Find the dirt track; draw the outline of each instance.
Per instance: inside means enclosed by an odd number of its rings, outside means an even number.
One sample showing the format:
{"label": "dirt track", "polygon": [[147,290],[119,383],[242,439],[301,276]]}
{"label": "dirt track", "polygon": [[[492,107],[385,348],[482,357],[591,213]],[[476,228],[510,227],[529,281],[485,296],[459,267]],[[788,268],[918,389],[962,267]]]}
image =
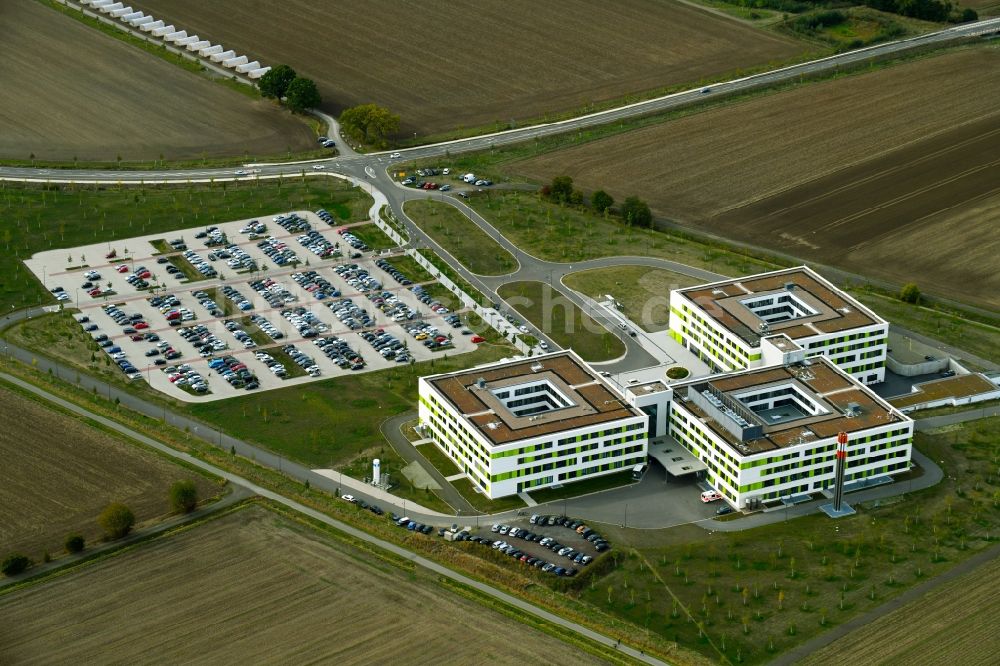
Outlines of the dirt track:
{"label": "dirt track", "polygon": [[316,148],[311,128],[267,101],[256,101],[100,32],[33,0],[4,0],[0,5],[0,24],[6,28],[3,40],[4,68],[3,93],[0,100],[0,158],[28,160],[33,153],[37,160],[117,161],[119,154],[123,160],[192,159],[206,157],[279,155]]}
{"label": "dirt track", "polygon": [[375,102],[386,105],[403,117],[402,135],[435,133],[538,117],[636,93],[790,58],[811,48],[800,43],[688,5],[665,0],[581,0],[571,3],[512,0],[470,3],[451,0],[425,0],[418,3],[378,0],[368,2],[287,0],[280,3],[263,0],[137,0],[132,6],[270,64],[288,63],[317,82],[328,110],[335,112],[358,103]]}
{"label": "dirt track", "polygon": [[0,663],[244,663],[427,664],[460,663],[523,664],[530,662],[600,664],[596,658],[444,589],[421,575],[411,576],[367,552],[351,549],[259,507],[251,507],[40,585],[0,598],[0,624],[5,627],[0,645]]}

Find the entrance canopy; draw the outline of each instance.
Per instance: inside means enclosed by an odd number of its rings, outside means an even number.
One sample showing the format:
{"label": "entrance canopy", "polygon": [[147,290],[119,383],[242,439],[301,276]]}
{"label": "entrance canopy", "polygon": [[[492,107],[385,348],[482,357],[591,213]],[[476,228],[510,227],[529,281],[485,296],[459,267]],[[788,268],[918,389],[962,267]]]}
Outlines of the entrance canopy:
{"label": "entrance canopy", "polygon": [[662,437],[654,440],[650,440],[648,449],[650,457],[658,461],[667,471],[671,476],[682,476],[707,470],[707,466],[673,439],[669,437]]}

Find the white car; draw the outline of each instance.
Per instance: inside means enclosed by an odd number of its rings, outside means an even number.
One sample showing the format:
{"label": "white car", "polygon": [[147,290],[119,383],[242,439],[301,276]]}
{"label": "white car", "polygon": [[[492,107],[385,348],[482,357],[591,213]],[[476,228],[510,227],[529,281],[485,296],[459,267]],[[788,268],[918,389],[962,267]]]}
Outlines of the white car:
{"label": "white car", "polygon": [[235,175],[241,175],[239,176],[246,175],[249,173],[245,170],[242,169],[234,171]]}
{"label": "white car", "polygon": [[342,499],[349,502],[354,503],[356,500],[354,496],[349,494],[344,494],[343,496],[342,494]]}
{"label": "white car", "polygon": [[315,164],[317,165],[313,165],[312,170],[317,171],[325,170],[326,166],[321,164]]}
{"label": "white car", "polygon": [[540,341],[538,347],[543,350],[547,350],[549,349],[549,345],[544,341]]}
{"label": "white car", "polygon": [[389,155],[390,160],[391,159],[401,158],[401,153],[397,152],[395,152]]}
{"label": "white car", "polygon": [[522,333],[526,334],[529,333],[529,329],[526,326],[522,325],[518,326],[518,330]]}

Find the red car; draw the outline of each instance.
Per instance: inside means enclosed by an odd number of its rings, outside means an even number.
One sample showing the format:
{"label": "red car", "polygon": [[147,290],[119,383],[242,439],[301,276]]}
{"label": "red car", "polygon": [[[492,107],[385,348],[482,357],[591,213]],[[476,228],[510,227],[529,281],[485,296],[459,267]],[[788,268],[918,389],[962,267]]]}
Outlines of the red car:
{"label": "red car", "polygon": [[144,336],[137,334],[136,335],[132,335],[130,339],[133,341],[142,341]]}
{"label": "red car", "polygon": [[96,297],[100,296],[102,292],[99,288],[96,288],[91,290],[87,293],[92,297]]}
{"label": "red car", "polygon": [[148,271],[143,271],[143,272],[139,274],[139,277],[143,279],[147,279],[151,277],[151,273]]}
{"label": "red car", "polygon": [[166,314],[167,321],[177,320],[181,317],[181,313],[178,311],[171,311]]}
{"label": "red car", "polygon": [[471,342],[476,343],[481,343],[485,341],[485,339],[479,336],[474,336],[471,338]]}
{"label": "red car", "polygon": [[133,325],[136,330],[140,330],[147,329],[149,328],[149,324],[143,321],[139,321],[141,322],[138,322]]}
{"label": "red car", "polygon": [[128,272],[128,267],[124,264],[119,266],[115,269],[118,273],[122,274]]}

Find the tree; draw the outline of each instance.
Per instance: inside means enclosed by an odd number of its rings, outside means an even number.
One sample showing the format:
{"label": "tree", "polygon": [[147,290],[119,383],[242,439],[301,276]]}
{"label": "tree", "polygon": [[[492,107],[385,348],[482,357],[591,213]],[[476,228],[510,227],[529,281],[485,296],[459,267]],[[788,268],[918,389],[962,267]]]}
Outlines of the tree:
{"label": "tree", "polygon": [[264,97],[275,98],[279,100],[285,96],[290,85],[297,77],[296,71],[287,65],[278,65],[262,76],[258,84],[258,88]]}
{"label": "tree", "polygon": [[921,297],[921,292],[918,286],[914,283],[907,283],[902,289],[900,293],[900,300],[907,303],[918,304]]}
{"label": "tree", "polygon": [[174,511],[180,513],[190,513],[198,504],[197,489],[193,481],[189,480],[179,480],[172,485],[169,492],[170,503]]}
{"label": "tree", "polygon": [[598,190],[593,193],[591,197],[591,203],[594,209],[599,213],[604,213],[612,207],[614,203],[613,197],[603,190]]}
{"label": "tree", "polygon": [[85,546],[85,541],[83,536],[78,534],[72,534],[66,537],[64,545],[66,552],[72,554],[78,553],[84,550]]}
{"label": "tree", "polygon": [[623,203],[621,213],[625,222],[631,226],[648,227],[652,227],[652,215],[648,205],[637,197],[631,196],[626,199]]}
{"label": "tree", "polygon": [[109,538],[115,539],[123,537],[129,533],[134,525],[135,519],[133,512],[124,504],[115,502],[109,505],[105,508],[99,516],[97,521],[99,525],[105,532]]}
{"label": "tree", "polygon": [[550,196],[554,199],[561,202],[568,202],[573,192],[573,179],[568,176],[555,176],[550,186]]}
{"label": "tree", "polygon": [[401,117],[390,112],[387,108],[371,103],[346,109],[339,118],[341,128],[356,139],[366,143],[379,143],[384,142],[386,137],[398,131]]}
{"label": "tree", "polygon": [[292,111],[300,113],[319,106],[322,100],[315,83],[310,79],[300,77],[296,77],[290,84],[287,89],[286,98],[286,104]]}
{"label": "tree", "polygon": [[12,553],[5,558],[0,566],[0,571],[6,576],[15,576],[27,570],[34,563],[26,556],[19,553]]}

